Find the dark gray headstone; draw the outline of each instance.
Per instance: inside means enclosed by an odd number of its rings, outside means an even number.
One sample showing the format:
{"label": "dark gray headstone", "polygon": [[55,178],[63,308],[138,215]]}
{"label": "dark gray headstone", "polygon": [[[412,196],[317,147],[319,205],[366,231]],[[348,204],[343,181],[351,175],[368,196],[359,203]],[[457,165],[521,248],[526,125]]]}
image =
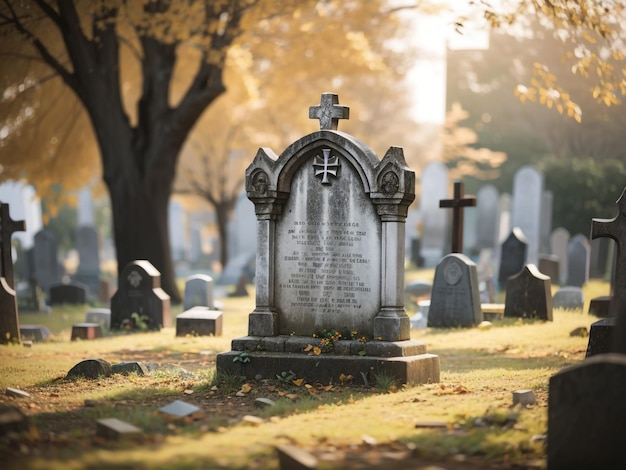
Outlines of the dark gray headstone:
{"label": "dark gray headstone", "polygon": [[450,254],[445,256],[436,268],[428,316],[428,326],[440,328],[465,327],[475,326],[484,320],[480,305],[480,298],[476,265],[467,256],[460,254]]}
{"label": "dark gray headstone", "polygon": [[152,330],[158,330],[162,327],[172,326],[170,302],[170,298],[160,286],[160,274],[152,264],[145,260],[137,260],[125,266],[120,276],[118,289],[111,299],[111,330],[117,330],[128,327],[133,328],[140,328],[144,323],[146,328]]}
{"label": "dark gray headstone", "polygon": [[62,279],[62,269],[58,260],[58,246],[56,237],[49,229],[45,228],[35,234],[34,239],[34,272],[35,278],[48,300],[50,286],[60,283]]}
{"label": "dark gray headstone", "polygon": [[584,305],[584,294],[582,288],[571,286],[563,286],[553,295],[553,308],[562,308],[568,310],[575,310],[582,309]]}
{"label": "dark gray headstone", "polygon": [[126,362],[118,363],[112,365],[112,373],[115,374],[128,375],[134,373],[141,376],[148,375],[149,373],[148,367],[143,362],[131,361]]}
{"label": "dark gray headstone", "polygon": [[206,307],[195,307],[180,314],[176,318],[176,336],[184,336],[188,335],[193,336],[222,336],[223,316],[221,311],[213,310]]}
{"label": "dark gray headstone", "polygon": [[613,333],[616,322],[616,317],[608,317],[591,324],[589,335],[588,346],[586,352],[586,357],[609,353],[612,351],[613,342]]}
{"label": "dark gray headstone", "polygon": [[509,277],[520,272],[523,267],[526,263],[528,242],[524,234],[519,227],[514,227],[506,240],[502,243],[500,253],[500,264],[498,278],[499,285],[504,285]]}
{"label": "dark gray headstone", "polygon": [[76,273],[73,277],[74,280],[87,286],[88,290],[88,297],[94,300],[98,298],[101,269],[100,266],[100,250],[99,235],[97,229],[92,226],[80,226],[76,231],[76,245],[79,256],[79,264]]}
{"label": "dark gray headstone", "polygon": [[539,272],[535,265],[530,264],[525,266],[518,274],[510,277],[507,282],[506,293],[505,308],[504,317],[514,317],[545,320],[552,321],[552,305],[551,282],[549,277]]}
{"label": "dark gray headstone", "polygon": [[72,326],[71,341],[80,340],[91,340],[103,337],[102,328],[99,323],[77,323]]}
{"label": "dark gray headstone", "polygon": [[216,309],[214,296],[213,281],[212,277],[204,274],[195,274],[187,278],[185,285],[183,307],[185,311],[197,306],[208,307],[212,309]]}
{"label": "dark gray headstone", "polygon": [[547,468],[551,470],[591,469],[609,469],[626,468],[626,454],[623,448],[624,437],[626,433],[626,402],[624,398],[626,391],[626,356],[621,354],[603,354],[590,358],[561,370],[549,379]]}
{"label": "dark gray headstone", "polygon": [[75,305],[82,305],[87,303],[87,295],[88,289],[86,285],[75,281],[67,283],[60,283],[51,285],[49,289],[49,305],[60,305],[64,304]]}
{"label": "dark gray headstone", "polygon": [[560,277],[559,260],[556,255],[552,255],[540,254],[539,259],[538,270],[543,274],[549,277],[551,281],[551,284],[556,286],[560,285]]}
{"label": "dark gray headstone", "polygon": [[73,367],[66,375],[66,379],[77,378],[82,377],[90,379],[96,379],[100,377],[109,377],[112,373],[112,368],[110,363],[102,359],[97,358],[93,359],[87,359],[80,362]]}
{"label": "dark gray headstone", "polygon": [[572,286],[581,287],[588,281],[589,275],[590,249],[589,242],[585,236],[581,234],[577,234],[572,237],[568,245],[568,272],[567,285]]}

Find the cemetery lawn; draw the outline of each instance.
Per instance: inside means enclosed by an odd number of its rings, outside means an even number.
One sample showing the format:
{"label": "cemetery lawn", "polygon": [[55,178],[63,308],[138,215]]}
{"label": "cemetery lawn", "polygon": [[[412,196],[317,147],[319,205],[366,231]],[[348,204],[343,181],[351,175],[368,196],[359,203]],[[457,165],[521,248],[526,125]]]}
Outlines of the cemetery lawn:
{"label": "cemetery lawn", "polygon": [[[426,342],[429,352],[440,356],[441,383],[402,388],[382,377],[367,386],[357,376],[331,386],[304,382],[284,371],[276,371],[276,380],[244,381],[237,377],[220,377],[215,374],[215,353],[230,350],[230,339],[247,335],[247,317],[254,307],[254,288],[248,298],[224,298],[224,331],[221,337],[175,337],[175,329],[114,335],[91,341],[70,342],[71,324],[84,321],[85,308],[54,307],[50,315],[19,314],[21,324],[45,324],[54,333],[51,342],[0,347],[0,406],[17,406],[29,418],[30,432],[0,434],[0,460],[4,469],[76,469],[121,468],[128,469],[279,468],[276,445],[294,445],[318,457],[320,469],[423,468],[433,465],[450,470],[494,468],[545,468],[548,380],[557,370],[584,359],[588,337],[569,335],[578,327],[587,327],[598,319],[587,314],[589,298],[609,294],[609,285],[593,280],[585,288],[586,305],[583,311],[554,310],[554,322],[494,320],[490,328],[412,330],[412,338]],[[140,361],[157,368],[147,376],[114,374],[108,378],[65,380],[65,375],[78,361],[97,357],[110,362]],[[141,436],[108,440],[96,435],[96,420],[115,417],[142,429]],[[202,412],[183,419],[169,419],[158,409],[177,399],[199,406]],[[512,406],[513,391],[533,390],[537,403],[528,407]],[[27,392],[31,397],[15,398],[4,394],[8,386]],[[257,398],[271,399],[276,405],[259,408]],[[418,274],[407,272],[407,281]]]}

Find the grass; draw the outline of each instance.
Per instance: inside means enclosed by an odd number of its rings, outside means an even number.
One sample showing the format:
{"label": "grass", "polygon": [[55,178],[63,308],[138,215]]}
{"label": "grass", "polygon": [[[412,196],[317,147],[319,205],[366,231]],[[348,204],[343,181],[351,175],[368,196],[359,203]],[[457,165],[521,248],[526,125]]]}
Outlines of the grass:
{"label": "grass", "polygon": [[[441,383],[402,388],[389,377],[374,377],[369,388],[361,386],[325,388],[319,384],[295,384],[288,371],[275,371],[283,379],[247,383],[237,376],[220,376],[215,373],[214,354],[230,350],[230,339],[247,334],[247,316],[253,309],[254,297],[224,299],[224,334],[219,337],[175,337],[173,327],[156,332],[110,335],[100,340],[70,342],[71,323],[84,321],[84,311],[79,308],[54,308],[49,315],[22,314],[20,322],[46,324],[54,334],[52,341],[27,348],[17,345],[0,347],[0,386],[28,390],[32,399],[20,400],[0,396],[0,402],[18,405],[32,417],[39,430],[38,436],[0,438],[0,459],[3,452],[11,456],[15,468],[49,469],[128,468],[278,468],[274,448],[277,444],[294,444],[321,457],[320,468],[348,468],[348,458],[379,462],[390,452],[408,452],[414,458],[446,461],[441,466],[452,469],[465,459],[501,466],[515,464],[523,468],[545,468],[545,441],[540,437],[546,433],[548,380],[555,372],[584,358],[588,338],[568,334],[578,326],[588,326],[597,319],[586,314],[590,298],[609,293],[609,284],[593,280],[584,287],[586,303],[584,311],[553,310],[554,322],[526,321],[507,319],[494,321],[490,329],[429,329],[412,331],[412,338],[426,342],[429,351],[440,356]],[[169,364],[146,376],[114,376],[93,380],[63,380],[67,371],[82,359],[99,357],[113,363],[128,360]],[[114,416],[144,429],[144,437],[140,444],[102,442],[94,436],[96,419]],[[176,399],[194,402],[207,411],[204,419],[175,422],[164,420],[157,408]],[[530,388],[537,396],[537,405],[526,408],[511,408],[513,391]],[[254,398],[271,398],[277,405],[263,409],[254,407]],[[431,272],[407,272],[407,278],[430,280]],[[416,427],[416,422],[443,422],[444,427]],[[248,413],[262,418],[261,425],[242,419]],[[93,408],[84,406],[85,400],[95,400],[99,405]],[[14,448],[21,449],[23,457],[15,456]]]}

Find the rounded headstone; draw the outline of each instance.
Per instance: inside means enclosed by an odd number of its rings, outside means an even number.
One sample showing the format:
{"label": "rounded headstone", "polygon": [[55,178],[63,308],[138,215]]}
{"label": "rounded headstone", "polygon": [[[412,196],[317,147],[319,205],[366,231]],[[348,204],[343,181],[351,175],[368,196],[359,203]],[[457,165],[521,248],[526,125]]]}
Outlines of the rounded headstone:
{"label": "rounded headstone", "polygon": [[95,379],[101,377],[106,377],[112,375],[112,367],[110,363],[102,359],[87,359],[76,364],[66,375],[66,379],[77,378],[82,377],[91,379]]}

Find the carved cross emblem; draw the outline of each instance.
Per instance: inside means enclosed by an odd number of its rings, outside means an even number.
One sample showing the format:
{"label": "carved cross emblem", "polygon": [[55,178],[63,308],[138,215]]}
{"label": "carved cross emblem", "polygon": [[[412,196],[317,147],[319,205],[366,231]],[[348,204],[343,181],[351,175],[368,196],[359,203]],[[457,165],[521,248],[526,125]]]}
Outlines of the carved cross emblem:
{"label": "carved cross emblem", "polygon": [[337,177],[337,172],[340,166],[338,162],[338,156],[330,156],[331,149],[322,149],[323,154],[323,158],[316,154],[313,165],[315,169],[315,176],[319,176],[322,175],[321,183],[326,185],[331,184],[329,180],[329,175]]}
{"label": "carved cross emblem", "polygon": [[141,282],[142,278],[140,274],[136,271],[132,271],[128,276],[128,278],[127,278],[129,282],[132,287],[137,288]]}

